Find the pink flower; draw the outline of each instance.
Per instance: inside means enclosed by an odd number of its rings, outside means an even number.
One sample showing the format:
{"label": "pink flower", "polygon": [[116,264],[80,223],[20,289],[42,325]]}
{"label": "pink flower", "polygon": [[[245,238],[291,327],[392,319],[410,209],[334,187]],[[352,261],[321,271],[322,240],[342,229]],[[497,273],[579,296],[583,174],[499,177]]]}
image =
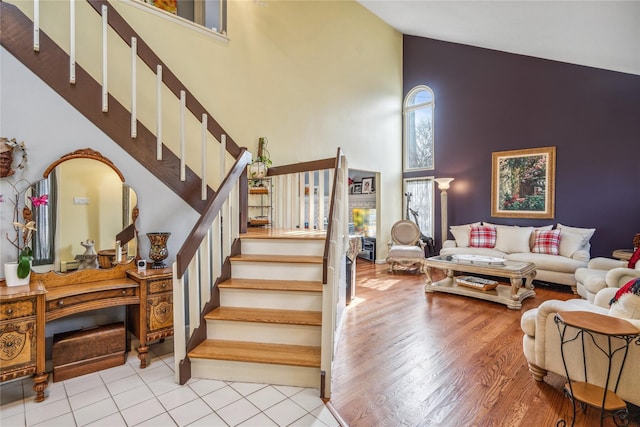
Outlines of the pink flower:
{"label": "pink flower", "polygon": [[48,194],[47,196],[46,194],[39,197],[34,197],[30,196],[29,198],[32,202],[33,206],[36,207],[46,205],[48,204]]}

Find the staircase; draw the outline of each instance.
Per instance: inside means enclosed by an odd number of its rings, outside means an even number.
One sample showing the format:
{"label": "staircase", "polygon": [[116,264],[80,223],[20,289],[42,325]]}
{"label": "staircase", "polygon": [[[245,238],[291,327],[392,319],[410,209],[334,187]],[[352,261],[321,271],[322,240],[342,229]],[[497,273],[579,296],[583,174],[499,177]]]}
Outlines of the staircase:
{"label": "staircase", "polygon": [[[117,1],[33,2],[0,2],[0,44],[201,215],[175,258],[173,279],[176,381],[182,384],[194,377],[318,387],[322,397],[330,398],[332,363],[343,309],[344,267],[348,216],[347,159],[338,147],[337,157],[274,167],[268,173],[274,177],[274,224],[294,231],[277,235],[258,235],[254,231],[247,233],[247,168],[251,155],[241,148],[117,11]],[[84,19],[68,19],[69,33],[104,43],[85,48],[64,50],[77,36],[68,40],[58,37],[58,17],[76,15]],[[186,153],[201,153],[193,156],[210,160],[198,166],[187,164]],[[301,231],[304,223],[328,228],[317,233]],[[137,85],[138,65],[147,75],[146,83]],[[107,45],[106,40],[111,40],[100,61],[93,55]],[[171,108],[171,103],[180,103],[179,114]],[[110,70],[107,79],[107,63],[120,65]],[[208,163],[220,165],[207,172]],[[149,103],[131,102],[136,97]],[[48,13],[39,14],[41,4]],[[184,134],[202,136],[187,139]]]}
{"label": "staircase", "polygon": [[241,237],[241,254],[230,257],[232,278],[219,284],[220,296],[220,306],[204,316],[206,321],[207,339],[189,353],[193,377],[233,381],[243,381],[320,388],[321,376],[322,271],[323,267],[324,232],[307,235],[297,232],[295,237],[285,232],[278,235],[261,231],[257,233],[250,231]]}

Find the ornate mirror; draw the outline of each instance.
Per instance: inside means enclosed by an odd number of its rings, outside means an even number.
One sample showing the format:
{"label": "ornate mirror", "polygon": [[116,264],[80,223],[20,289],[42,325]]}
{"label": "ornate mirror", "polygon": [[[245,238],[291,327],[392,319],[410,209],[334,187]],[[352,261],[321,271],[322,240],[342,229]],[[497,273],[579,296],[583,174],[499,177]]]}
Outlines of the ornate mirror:
{"label": "ornate mirror", "polygon": [[[44,179],[34,184],[27,193],[27,206],[32,210],[37,229],[33,241],[34,251],[33,270],[39,272],[53,270],[63,272],[85,268],[109,268],[117,263],[130,262],[138,256],[137,233],[135,223],[138,214],[136,193],[125,181],[123,175],[113,163],[98,152],[88,148],[70,153],[53,162],[43,174]],[[38,201],[44,198],[48,202],[38,205]],[[91,257],[84,256],[91,251],[96,255]]]}

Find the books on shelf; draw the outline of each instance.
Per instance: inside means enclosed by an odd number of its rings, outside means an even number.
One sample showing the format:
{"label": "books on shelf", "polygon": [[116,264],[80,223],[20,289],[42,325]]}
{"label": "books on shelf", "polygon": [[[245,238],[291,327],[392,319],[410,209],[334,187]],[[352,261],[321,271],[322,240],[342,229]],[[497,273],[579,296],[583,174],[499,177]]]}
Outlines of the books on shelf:
{"label": "books on shelf", "polygon": [[471,276],[459,276],[455,277],[456,285],[468,287],[484,291],[494,289],[498,286],[498,282],[493,280],[487,279]]}

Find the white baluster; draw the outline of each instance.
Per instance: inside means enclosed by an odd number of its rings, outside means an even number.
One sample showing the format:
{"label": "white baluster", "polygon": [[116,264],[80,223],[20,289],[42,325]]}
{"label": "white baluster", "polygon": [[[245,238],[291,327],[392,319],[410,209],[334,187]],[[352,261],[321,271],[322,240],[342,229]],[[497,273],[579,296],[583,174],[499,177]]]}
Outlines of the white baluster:
{"label": "white baluster", "polygon": [[180,181],[186,181],[185,162],[185,147],[186,143],[185,130],[186,99],[186,93],[183,89],[180,93]]}
{"label": "white baluster", "polygon": [[137,41],[136,37],[132,37],[131,40],[131,137],[136,139],[137,135],[137,99],[136,95],[137,79]]}
{"label": "white baluster", "polygon": [[162,160],[162,86],[163,84],[162,79],[163,69],[161,65],[157,65],[157,120],[156,124],[157,148],[157,160]]}
{"label": "white baluster", "polygon": [[69,78],[70,84],[75,84],[76,80],[76,51],[75,28],[75,0],[69,0],[70,12],[70,58],[69,56],[70,77]]}
{"label": "white baluster", "polygon": [[39,38],[39,0],[34,0],[34,12],[33,35],[33,48],[35,52],[39,52],[40,43]]}
{"label": "white baluster", "polygon": [[102,112],[108,112],[108,92],[107,65],[108,57],[107,50],[108,44],[107,40],[108,30],[108,23],[107,6],[103,5],[101,9],[102,13]]}
{"label": "white baluster", "polygon": [[325,230],[324,224],[325,208],[325,175],[326,171],[324,170],[319,171],[318,192],[318,210],[317,214],[318,230]]}
{"label": "white baluster", "polygon": [[201,137],[201,200],[207,200],[207,166],[206,168],[207,160],[207,124],[208,118],[207,114],[202,114]]}
{"label": "white baluster", "polygon": [[220,163],[219,167],[220,173],[220,184],[224,180],[226,173],[225,174],[226,168],[226,148],[227,144],[226,139],[226,135],[222,133],[220,143]]}

